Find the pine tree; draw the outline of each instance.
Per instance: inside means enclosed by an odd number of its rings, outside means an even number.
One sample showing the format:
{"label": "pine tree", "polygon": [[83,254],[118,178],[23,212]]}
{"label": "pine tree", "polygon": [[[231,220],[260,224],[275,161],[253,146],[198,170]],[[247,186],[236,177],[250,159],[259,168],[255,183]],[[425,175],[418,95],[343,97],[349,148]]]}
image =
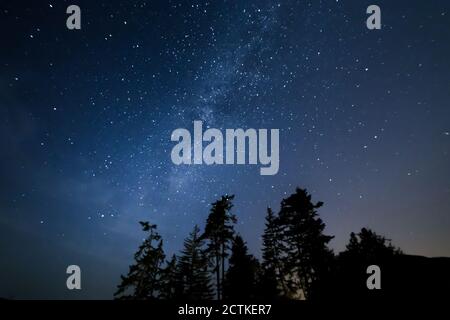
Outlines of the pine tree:
{"label": "pine tree", "polygon": [[367,262],[375,261],[378,259],[384,259],[397,254],[402,254],[401,250],[392,245],[390,240],[382,236],[377,234],[373,231],[369,229],[362,228],[360,232],[356,234],[352,232],[350,235],[350,239],[345,251],[340,254],[345,255],[352,256],[359,259],[363,259]]}
{"label": "pine tree", "polygon": [[328,271],[333,258],[333,253],[327,246],[332,237],[323,234],[325,225],[318,216],[317,211],[323,204],[322,202],[312,203],[311,197],[306,190],[297,188],[295,193],[287,198],[282,200],[279,218],[282,238],[286,247],[283,254],[284,272],[290,274],[288,285],[293,294],[295,295],[300,289],[306,299],[311,297],[313,288],[324,276]]}
{"label": "pine tree", "polygon": [[212,291],[208,269],[208,260],[203,250],[204,241],[201,237],[199,228],[196,224],[189,237],[184,240],[184,248],[182,251],[178,267],[182,285],[182,294],[185,299],[197,301],[198,300],[207,300],[212,299]]}
{"label": "pine tree", "polygon": [[162,265],[164,262],[165,256],[163,250],[163,243],[161,237],[156,230],[157,226],[149,224],[149,222],[140,222],[144,232],[149,232],[148,236],[140,246],[138,250],[134,255],[135,263],[129,267],[129,271],[127,276],[121,276],[121,282],[116,293],[114,294],[116,298],[123,299],[150,299],[158,297],[161,289],[161,285],[160,281],[162,270]]}
{"label": "pine tree", "polygon": [[227,299],[234,299],[238,301],[247,301],[256,297],[258,293],[257,288],[259,269],[259,264],[256,258],[252,255],[248,253],[248,249],[244,241],[241,236],[237,235],[234,239],[229,262],[229,267],[227,271],[224,286],[224,297]]}
{"label": "pine tree", "polygon": [[[367,276],[367,267],[371,265],[377,265],[383,270],[391,270],[393,261],[402,261],[396,259],[401,253],[400,249],[393,246],[389,240],[369,229],[363,228],[357,233],[351,233],[350,238],[345,250],[339,254],[336,260],[335,275],[331,283],[327,284],[323,291],[331,297],[338,295],[341,297],[364,299],[369,298],[371,293],[367,288],[366,284]],[[390,271],[383,273],[383,279],[389,279]],[[399,279],[395,279],[395,284]],[[399,284],[403,283],[400,280]]]}
{"label": "pine tree", "polygon": [[232,206],[233,195],[230,196],[226,195],[219,200],[213,203],[206,223],[205,232],[201,237],[208,240],[206,252],[213,266],[213,271],[216,277],[216,289],[217,299],[220,300],[222,296],[222,284],[225,273],[225,261],[228,256],[228,252],[230,248],[230,244],[233,238],[234,232],[233,224],[236,223],[236,217],[230,213]]}
{"label": "pine tree", "polygon": [[272,209],[268,207],[267,211],[265,229],[262,237],[263,241],[262,256],[263,260],[262,262],[261,288],[261,294],[268,299],[273,299],[279,297],[281,293],[280,288],[284,294],[287,291],[285,283],[285,278],[283,273],[282,260],[282,254],[284,247],[281,237],[281,232],[278,219],[274,214]]}
{"label": "pine tree", "polygon": [[173,300],[181,298],[182,290],[182,284],[179,270],[178,265],[178,261],[176,255],[174,254],[169,262],[167,260],[166,266],[163,270],[161,277],[161,291],[160,298],[166,300]]}

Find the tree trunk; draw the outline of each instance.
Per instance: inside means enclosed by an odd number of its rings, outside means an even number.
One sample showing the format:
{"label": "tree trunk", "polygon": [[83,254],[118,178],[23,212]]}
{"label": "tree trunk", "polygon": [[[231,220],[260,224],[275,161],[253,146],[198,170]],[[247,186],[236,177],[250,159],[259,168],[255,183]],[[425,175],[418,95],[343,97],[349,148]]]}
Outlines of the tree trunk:
{"label": "tree trunk", "polygon": [[222,273],[222,280],[221,278],[222,284],[223,284],[225,277],[225,246],[226,245],[222,244],[222,271],[221,269]]}
{"label": "tree trunk", "polygon": [[216,273],[217,291],[217,299],[220,300],[221,300],[221,294],[220,277],[220,272],[219,265],[220,267],[219,257],[220,256],[216,255]]}

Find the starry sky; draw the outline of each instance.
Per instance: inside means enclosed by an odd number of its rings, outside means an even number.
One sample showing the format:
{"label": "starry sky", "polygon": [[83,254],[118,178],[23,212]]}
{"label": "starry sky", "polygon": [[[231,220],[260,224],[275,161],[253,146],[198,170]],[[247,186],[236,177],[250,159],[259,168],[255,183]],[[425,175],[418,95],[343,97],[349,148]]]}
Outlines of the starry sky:
{"label": "starry sky", "polygon": [[[198,1],[0,1],[0,296],[10,298],[111,298],[121,273],[125,273],[143,236],[137,222],[145,219],[157,224],[168,255],[178,251],[194,223],[203,226],[211,203],[225,193],[236,195],[233,212],[238,216],[237,228],[258,257],[267,205],[277,210],[281,199],[294,191],[296,186],[306,187],[316,201],[325,201],[319,213],[327,225],[326,232],[336,236],[330,244],[337,253],[344,248],[351,232],[367,226],[388,237],[406,253],[430,256],[450,256],[450,3],[446,1],[352,1],[348,0],[280,1],[220,0]],[[280,170],[276,176],[261,176],[257,165],[175,166],[171,161],[171,132],[180,127],[193,130],[193,120],[202,120],[205,126],[216,128],[280,128]],[[82,291],[68,291],[65,286],[67,265],[78,264],[82,271]],[[382,30],[366,29],[366,9],[371,3],[381,6]],[[81,7],[81,30],[69,31],[66,27],[66,7],[73,3]]]}

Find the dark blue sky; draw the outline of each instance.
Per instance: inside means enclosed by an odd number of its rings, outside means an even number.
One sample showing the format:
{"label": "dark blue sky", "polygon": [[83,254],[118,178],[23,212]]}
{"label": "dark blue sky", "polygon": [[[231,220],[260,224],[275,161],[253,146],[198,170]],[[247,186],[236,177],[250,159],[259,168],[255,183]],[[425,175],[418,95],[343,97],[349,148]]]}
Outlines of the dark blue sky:
{"label": "dark blue sky", "polygon": [[[325,201],[319,213],[327,225],[327,233],[336,236],[331,245],[336,252],[343,249],[351,232],[367,226],[390,238],[407,253],[431,256],[450,256],[450,61],[450,2],[442,1],[229,1],[1,1],[0,10],[0,296],[20,298],[111,298],[120,274],[125,272],[143,235],[137,222],[146,219],[158,225],[168,254],[180,250],[183,239],[196,223],[203,227],[211,202],[226,193],[236,195],[234,211],[239,221],[237,227],[257,257],[267,205],[277,210],[281,199],[294,191],[296,186],[307,188],[315,201]],[[191,130],[195,119],[215,128],[280,128],[280,170],[276,176],[261,176],[257,166],[175,166],[170,160],[170,133],[180,126]],[[70,293],[65,286],[65,268],[70,264],[81,265],[83,290]],[[382,30],[369,31],[365,26],[367,5],[377,3],[382,9]],[[66,28],[66,7],[72,3],[81,6],[82,30],[70,31]]]}

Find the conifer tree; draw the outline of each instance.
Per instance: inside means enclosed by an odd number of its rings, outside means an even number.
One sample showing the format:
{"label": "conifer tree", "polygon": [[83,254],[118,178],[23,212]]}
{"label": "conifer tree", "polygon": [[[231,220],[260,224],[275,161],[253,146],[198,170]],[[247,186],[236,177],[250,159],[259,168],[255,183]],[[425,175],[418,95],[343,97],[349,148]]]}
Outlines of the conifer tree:
{"label": "conifer tree", "polygon": [[271,299],[276,298],[281,295],[280,288],[284,294],[287,291],[285,283],[285,278],[283,273],[282,260],[282,254],[284,247],[281,237],[281,232],[278,219],[274,214],[272,209],[268,207],[267,211],[265,227],[264,233],[262,237],[263,241],[262,255],[263,261],[262,259],[261,281],[260,285],[261,293],[265,298],[269,298]]}
{"label": "conifer tree", "polygon": [[378,259],[384,259],[388,257],[402,253],[401,250],[392,245],[390,240],[383,236],[379,235],[370,229],[362,228],[360,232],[356,235],[353,231],[350,235],[350,239],[349,242],[346,246],[346,250],[340,254],[346,256],[353,256],[353,257],[366,260],[367,262],[374,261]]}
{"label": "conifer tree", "polygon": [[234,229],[233,224],[236,223],[236,216],[230,213],[232,206],[233,195],[230,196],[226,195],[219,200],[213,203],[206,224],[205,231],[201,238],[207,239],[207,249],[206,251],[213,267],[216,279],[216,292],[218,301],[222,298],[222,285],[225,273],[225,263],[234,233]]}
{"label": "conifer tree", "polygon": [[234,239],[231,252],[231,256],[229,260],[229,267],[227,271],[224,286],[224,299],[235,299],[238,301],[247,301],[258,296],[257,288],[259,269],[259,263],[255,257],[248,253],[248,249],[244,241],[241,236],[237,235]]}
{"label": "conifer tree", "polygon": [[165,300],[169,300],[180,299],[182,292],[182,284],[179,270],[178,265],[178,259],[174,253],[170,261],[167,261],[166,266],[163,270],[161,277],[161,291],[160,298]]}
{"label": "conifer tree", "polygon": [[[398,256],[401,255],[401,250],[393,246],[388,239],[367,228],[363,228],[357,233],[352,232],[348,243],[345,250],[339,254],[336,260],[335,276],[331,282],[326,283],[322,291],[332,297],[338,294],[343,297],[363,299],[368,298],[370,293],[367,289],[366,281],[368,276],[367,273],[367,267],[371,265],[376,265],[383,270],[391,270],[394,261],[401,261]],[[395,275],[395,272],[388,271],[384,271],[383,276],[384,281]],[[402,281],[395,279],[394,283],[398,283],[402,287]],[[407,275],[404,279],[408,279]]]}
{"label": "conifer tree", "polygon": [[189,237],[185,239],[183,249],[179,260],[178,269],[182,284],[182,294],[185,299],[197,301],[198,300],[207,300],[212,299],[212,290],[210,282],[210,278],[208,268],[208,259],[203,250],[204,242],[201,236],[199,227],[196,224]]}
{"label": "conifer tree", "polygon": [[328,271],[333,258],[333,253],[327,246],[329,241],[334,237],[323,234],[325,225],[318,215],[316,210],[324,204],[321,202],[313,203],[310,196],[305,189],[301,189],[297,188],[295,193],[287,198],[282,200],[279,215],[279,219],[282,239],[285,245],[283,256],[284,272],[290,274],[288,285],[292,293],[296,294],[300,289],[306,299],[310,298],[313,286],[321,280]]}
{"label": "conifer tree", "polygon": [[162,264],[164,263],[165,255],[163,251],[163,243],[161,237],[156,230],[157,226],[153,225],[148,222],[138,222],[141,224],[143,231],[148,233],[147,237],[140,246],[138,250],[134,255],[135,263],[129,267],[129,271],[127,276],[121,276],[121,283],[118,287],[115,297],[121,299],[147,299],[158,298],[161,288],[160,282],[162,270]]}

